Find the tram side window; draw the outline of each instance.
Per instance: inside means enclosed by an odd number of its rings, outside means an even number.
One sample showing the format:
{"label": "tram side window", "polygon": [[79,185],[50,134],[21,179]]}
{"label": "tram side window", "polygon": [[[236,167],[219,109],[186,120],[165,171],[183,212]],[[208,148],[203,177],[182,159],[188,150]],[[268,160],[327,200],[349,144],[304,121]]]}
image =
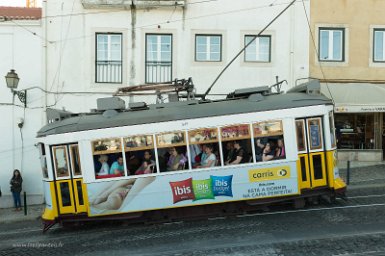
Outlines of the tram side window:
{"label": "tram side window", "polygon": [[281,121],[268,121],[266,122],[262,122],[254,123],[253,126],[255,146],[255,157],[257,162],[284,159],[286,158],[285,145],[283,135],[283,129]]}
{"label": "tram side window", "polygon": [[68,160],[67,151],[66,146],[55,146],[51,149],[53,150],[54,162],[55,167],[56,175],[58,178],[63,177],[69,177]]}
{"label": "tram side window", "polygon": [[305,134],[305,125],[304,120],[296,120],[295,124],[296,128],[297,143],[297,147],[299,152],[307,150],[306,149],[306,144],[305,146],[306,141]]}
{"label": "tram side window", "polygon": [[40,158],[40,162],[43,176],[43,178],[48,178],[48,170],[46,156],[45,147],[43,143],[39,143],[38,145]]}
{"label": "tram side window", "polygon": [[315,150],[322,149],[323,145],[322,138],[322,134],[321,119],[319,118],[310,118],[312,119],[308,119],[308,134],[310,135],[309,142],[310,146],[310,150]]}
{"label": "tram side window", "polygon": [[235,125],[223,127],[219,130],[221,130],[222,145],[224,162],[225,165],[236,165],[241,164],[248,163],[253,161],[252,151],[251,146],[250,125],[246,124],[241,124],[239,125]]}
{"label": "tram side window", "polygon": [[82,174],[81,170],[80,159],[78,145],[70,145],[70,154],[72,167],[73,173],[76,176],[78,176]]}
{"label": "tram side window", "polygon": [[94,141],[92,142],[93,148],[93,157],[95,172],[95,176],[97,179],[124,176],[125,172],[124,163],[122,152],[121,138],[112,138],[110,139],[106,139]]}
{"label": "tram side window", "polygon": [[218,128],[204,128],[202,129],[193,130],[188,132],[189,138],[189,145],[190,157],[189,157],[192,168],[208,168],[216,166],[220,166],[220,158],[218,138]]}
{"label": "tram side window", "polygon": [[335,129],[336,131],[335,126],[333,113],[331,110],[329,113],[329,125],[330,131],[331,143],[331,147],[334,148],[336,147],[336,142]]}
{"label": "tram side window", "polygon": [[129,175],[139,175],[155,173],[157,172],[156,167],[155,157],[154,150],[153,135],[139,135],[137,136],[131,136],[124,139],[125,154],[127,166],[127,170]]}
{"label": "tram side window", "polygon": [[184,132],[180,131],[181,132],[177,132],[165,133],[156,135],[157,143],[157,148],[159,167],[161,172],[175,171],[180,170],[188,169],[186,140]]}

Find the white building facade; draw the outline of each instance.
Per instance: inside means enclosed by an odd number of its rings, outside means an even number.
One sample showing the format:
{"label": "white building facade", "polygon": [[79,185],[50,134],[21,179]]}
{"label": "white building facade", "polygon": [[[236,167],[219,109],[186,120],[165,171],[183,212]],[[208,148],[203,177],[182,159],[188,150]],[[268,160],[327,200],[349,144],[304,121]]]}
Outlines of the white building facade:
{"label": "white building facade", "polygon": [[[57,107],[64,107],[70,111],[87,111],[96,106],[96,98],[115,91],[120,87],[150,83],[167,82],[171,80],[192,77],[198,93],[204,93],[225,66],[253,36],[258,34],[272,19],[288,5],[287,1],[264,0],[260,1],[245,0],[235,4],[232,0],[210,1],[100,1],[95,0],[67,1],[52,0],[45,3],[44,9],[47,44],[46,67],[47,90],[66,93],[59,96],[48,98],[48,105],[53,104]],[[218,81],[210,93],[217,94],[225,94],[239,88],[275,84],[277,75],[279,80],[287,80],[290,87],[299,78],[308,77],[308,29],[303,3],[296,3],[291,7],[268,28],[229,68]]]}
{"label": "white building facade", "polygon": [[[108,1],[102,0],[50,0],[43,2],[42,34],[39,40],[43,50],[41,54],[43,75],[41,82],[44,93],[38,90],[39,100],[33,103],[44,108],[35,110],[37,117],[31,130],[37,131],[45,121],[45,108],[50,107],[75,112],[86,112],[96,108],[96,98],[111,96],[118,88],[143,84],[168,82],[175,79],[192,78],[198,93],[204,93],[222,70],[245,45],[287,7],[290,2],[283,0],[245,0],[239,1],[223,0],[200,1],[186,0],[171,1],[121,0]],[[305,12],[309,12],[309,2],[294,4],[266,29],[262,36],[256,39],[233,63],[219,79],[210,94],[226,94],[240,88],[273,85],[277,80],[287,80],[287,84],[283,83],[283,90],[293,87],[298,79],[309,77],[309,31]],[[36,187],[35,193],[40,193],[41,175],[37,148],[32,150],[31,165],[25,168],[24,175],[27,179],[33,175],[32,187]],[[140,96],[122,97],[127,102],[144,101]],[[155,97],[144,99],[155,103]],[[1,186],[8,185],[2,178]],[[11,129],[7,121],[7,126],[1,129]],[[8,68],[0,70],[5,74]],[[10,106],[6,109],[11,109],[16,107]],[[22,113],[23,109],[16,109]],[[28,114],[26,124],[30,118]]]}
{"label": "white building facade", "polygon": [[[11,207],[13,204],[9,183],[15,168],[20,170],[24,179],[23,188],[27,195],[27,204],[34,204],[43,202],[42,192],[41,171],[39,160],[39,155],[35,143],[36,131],[45,123],[44,108],[44,94],[40,89],[43,82],[42,65],[43,43],[40,37],[43,33],[40,16],[39,18],[29,16],[32,10],[24,10],[27,8],[20,8],[0,7],[0,84],[0,113],[2,120],[0,123],[0,157],[1,161],[0,174],[0,185],[3,196],[0,201],[0,208]],[[10,70],[14,68],[20,79],[17,90],[20,91],[27,89],[27,105],[25,108],[23,102],[7,88],[5,77]],[[10,13],[16,13],[11,17],[3,14],[13,15]],[[41,10],[33,10],[40,12],[41,17]]]}

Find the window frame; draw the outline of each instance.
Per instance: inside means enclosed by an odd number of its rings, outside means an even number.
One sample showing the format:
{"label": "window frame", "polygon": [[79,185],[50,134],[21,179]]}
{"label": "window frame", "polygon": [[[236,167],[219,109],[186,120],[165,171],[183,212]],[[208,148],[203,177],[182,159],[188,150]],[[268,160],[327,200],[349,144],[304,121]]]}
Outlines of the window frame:
{"label": "window frame", "polygon": [[[148,36],[169,36],[170,38],[170,49],[171,47],[170,54],[170,72],[169,76],[170,76],[170,82],[173,78],[173,49],[174,45],[173,44],[173,34],[171,33],[145,33],[144,37],[145,45],[145,56],[144,63],[145,75],[144,79],[146,84],[169,82],[169,81],[161,81],[153,82],[155,81],[150,82],[148,78],[147,64],[151,61],[149,60],[148,59]],[[161,56],[162,52],[161,47],[158,47],[157,51],[158,56],[160,54]],[[162,62],[161,58],[160,60],[155,60],[158,62]],[[158,46],[158,42],[157,45]]]}
{"label": "window frame", "polygon": [[[97,84],[122,84],[123,82],[123,33],[111,32],[96,32],[95,35],[95,63],[94,61],[95,69],[95,73],[94,82]],[[99,60],[98,57],[98,36],[101,35],[106,35],[108,39],[108,44],[107,42],[108,48],[107,52],[109,56],[111,53],[111,47],[110,36],[117,35],[121,36],[120,37],[120,81],[115,82],[113,81],[98,81],[98,61],[112,61],[109,57],[105,60]]]}
{"label": "window frame", "polygon": [[[372,62],[375,63],[385,63],[385,28],[373,28],[372,46]],[[383,36],[383,43],[382,48],[383,52],[383,56],[382,60],[376,60],[376,56],[375,52],[376,48],[376,32],[382,32]]]}
{"label": "window frame", "polygon": [[[346,28],[340,27],[319,27],[318,30],[318,61],[321,62],[331,62],[338,63],[345,62],[346,60],[345,52],[346,50],[345,40],[346,32]],[[328,31],[330,35],[330,32],[338,31],[342,32],[341,49],[341,59],[321,59],[321,48],[322,50],[321,43],[321,32],[324,31]],[[328,44],[328,45],[330,49],[329,41]]]}
{"label": "window frame", "polygon": [[[58,180],[63,179],[67,179],[71,178],[71,173],[70,169],[69,156],[68,152],[67,145],[53,145],[51,151],[52,149],[52,156],[54,169],[55,177]],[[65,174],[61,175],[59,174],[58,170],[60,169],[58,165],[57,156],[57,149],[63,149],[63,150],[65,157],[65,163],[67,167],[67,170]]]}
{"label": "window frame", "polygon": [[[204,62],[222,62],[223,58],[223,35],[221,34],[204,34],[198,33],[200,34],[195,34],[194,47],[194,61],[197,62],[201,63]],[[219,59],[217,60],[211,60],[211,57],[210,59],[200,60],[197,57],[197,45],[198,47],[197,41],[198,37],[207,37],[205,38],[214,37],[219,37],[220,41],[219,42]],[[206,42],[206,51],[209,47],[210,50],[209,44],[207,43],[207,39]],[[212,53],[211,50],[209,52],[207,51],[206,52],[206,56],[207,54],[209,55]]]}
{"label": "window frame", "polygon": [[[272,61],[272,35],[261,35],[261,36],[250,34],[246,34],[245,33],[243,43],[244,41],[244,47],[247,45],[246,40],[247,37],[257,37],[254,41],[253,43],[260,38],[269,38],[268,49],[268,59],[267,61],[263,60],[247,60],[246,58],[247,54],[246,54],[248,47],[252,46],[250,45],[246,48],[245,49],[244,56],[244,60],[242,60],[246,63],[271,63]],[[261,53],[258,51],[258,52],[256,51],[256,55],[258,55],[257,53]]]}

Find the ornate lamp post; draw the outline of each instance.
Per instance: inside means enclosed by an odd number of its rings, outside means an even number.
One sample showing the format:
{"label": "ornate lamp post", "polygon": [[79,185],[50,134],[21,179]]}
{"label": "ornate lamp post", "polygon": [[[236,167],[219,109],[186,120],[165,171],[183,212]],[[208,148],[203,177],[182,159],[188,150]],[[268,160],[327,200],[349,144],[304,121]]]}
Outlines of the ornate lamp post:
{"label": "ornate lamp post", "polygon": [[10,88],[13,94],[18,96],[19,100],[23,103],[25,108],[27,107],[27,92],[26,90],[20,91],[16,91],[18,84],[19,80],[20,80],[17,74],[14,69],[11,69],[7,74],[5,77],[6,79],[7,87]]}

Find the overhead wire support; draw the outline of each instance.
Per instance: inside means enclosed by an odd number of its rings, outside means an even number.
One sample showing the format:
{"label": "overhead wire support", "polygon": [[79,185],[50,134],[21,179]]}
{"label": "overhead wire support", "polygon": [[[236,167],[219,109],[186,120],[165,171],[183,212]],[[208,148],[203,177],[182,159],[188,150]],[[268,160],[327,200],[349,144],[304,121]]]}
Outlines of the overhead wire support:
{"label": "overhead wire support", "polygon": [[204,94],[202,99],[204,100],[205,98],[209,93],[213,87],[222,75],[233,62],[244,52],[246,48],[256,40],[256,38],[260,37],[263,32],[273,23],[288,9],[298,0],[293,0],[290,4],[283,9],[279,14],[262,29],[252,40],[241,49],[238,53],[225,67],[219,74],[211,85]]}

